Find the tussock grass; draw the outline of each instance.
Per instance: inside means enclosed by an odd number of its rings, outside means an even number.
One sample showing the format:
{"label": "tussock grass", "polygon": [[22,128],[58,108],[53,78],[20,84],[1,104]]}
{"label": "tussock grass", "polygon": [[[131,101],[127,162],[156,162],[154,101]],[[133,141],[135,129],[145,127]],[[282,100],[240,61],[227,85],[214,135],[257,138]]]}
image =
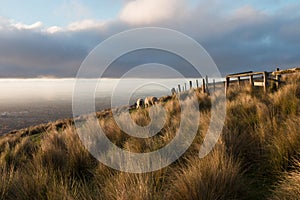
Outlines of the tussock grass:
{"label": "tussock grass", "polygon": [[166,174],[165,170],[159,170],[161,171],[140,174],[120,173],[112,179],[108,180],[105,186],[104,190],[106,195],[105,198],[108,199],[123,199],[142,200],[163,199],[165,198],[164,194],[165,192],[164,190],[166,185]]}
{"label": "tussock grass", "polygon": [[243,177],[243,173],[240,167],[240,163],[234,160],[231,156],[227,155],[221,145],[206,157],[202,159],[195,157],[188,158],[187,166],[183,166],[178,169],[175,173],[175,178],[172,183],[168,195],[168,199],[191,199],[189,200],[198,199],[208,200],[221,199],[241,199],[245,198],[245,192],[247,192],[245,181]]}
{"label": "tussock grass", "polygon": [[295,168],[293,171],[289,172],[283,172],[280,179],[273,190],[273,194],[272,195],[269,199],[278,200],[282,200],[299,199],[300,193],[300,162],[295,160],[294,163]]}
{"label": "tussock grass", "polygon": [[[169,166],[154,172],[135,174],[120,172],[110,168],[100,163],[85,149],[80,140],[71,121],[63,124],[40,126],[0,137],[0,199],[174,199],[294,199],[299,196],[300,180],[299,176],[300,144],[300,75],[295,75],[293,79],[282,77],[286,84],[277,91],[266,94],[256,88],[233,86],[229,88],[226,105],[227,113],[222,135],[213,151],[203,159],[198,158],[198,153],[209,126],[211,111],[212,101],[218,104],[217,93],[210,96],[203,94],[199,90],[195,90],[200,112],[199,125],[197,134],[188,150],[175,162]],[[127,123],[128,117],[121,110],[117,113],[118,118],[114,119],[109,111],[98,112],[100,126],[110,140],[120,148],[137,153],[149,152],[162,148],[173,140],[177,133],[183,118],[187,118],[183,131],[187,138],[191,135],[190,127],[197,122],[194,118],[189,119],[188,115],[193,116],[197,111],[194,107],[190,107],[186,117],[181,115],[180,103],[178,98],[182,99],[181,105],[193,105],[193,99],[189,97],[192,92],[187,92],[179,96],[166,97],[159,104],[164,111],[154,107],[131,111],[129,116],[134,123],[142,127],[147,127],[151,121],[151,114],[164,115],[163,125],[157,134],[149,138],[139,138],[131,136],[119,128],[116,119],[120,120],[128,129],[132,128],[133,124]],[[85,125],[86,130],[92,132],[95,128],[91,121]],[[151,128],[155,129],[161,126],[159,119]],[[101,142],[101,138],[94,135],[94,142]],[[184,145],[183,141],[177,145]]]}

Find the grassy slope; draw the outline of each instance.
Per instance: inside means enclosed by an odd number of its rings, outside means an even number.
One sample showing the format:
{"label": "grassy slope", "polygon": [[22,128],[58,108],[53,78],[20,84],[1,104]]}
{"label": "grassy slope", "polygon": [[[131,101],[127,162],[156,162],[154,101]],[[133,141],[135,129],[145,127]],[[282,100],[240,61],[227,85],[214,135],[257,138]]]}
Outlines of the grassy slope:
{"label": "grassy slope", "polygon": [[[155,172],[140,174],[123,173],[109,168],[98,162],[85,150],[74,130],[72,120],[59,121],[55,123],[33,127],[0,137],[0,199],[289,199],[298,197],[300,190],[300,125],[300,77],[295,76],[288,79],[288,84],[276,92],[266,95],[261,92],[247,88],[231,88],[228,93],[226,121],[222,136],[213,151],[203,159],[198,159],[198,151],[207,129],[210,118],[210,97],[197,92],[200,104],[200,124],[197,136],[189,149],[178,161],[167,167]],[[167,112],[165,127],[156,136],[146,139],[139,139],[130,137],[121,131],[113,120],[109,111],[98,112],[99,121],[109,139],[122,148],[135,152],[148,152],[162,147],[171,141],[178,127],[180,119],[180,111],[178,101],[174,98],[162,103]],[[142,126],[149,123],[148,109],[131,111],[132,119]],[[189,103],[188,97],[185,102]]]}

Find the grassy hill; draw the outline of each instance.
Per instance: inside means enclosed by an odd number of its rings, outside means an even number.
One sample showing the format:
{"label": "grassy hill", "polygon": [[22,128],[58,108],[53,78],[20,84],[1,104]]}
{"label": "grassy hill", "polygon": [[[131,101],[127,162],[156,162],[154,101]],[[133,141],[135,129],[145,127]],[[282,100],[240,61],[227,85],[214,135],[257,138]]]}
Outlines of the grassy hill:
{"label": "grassy hill", "polygon": [[[209,125],[210,117],[211,97],[196,90],[199,102],[200,114],[199,128],[193,143],[180,159],[169,166],[154,172],[136,174],[120,172],[112,169],[98,162],[84,147],[75,131],[73,120],[69,119],[17,131],[0,137],[0,199],[148,199],[273,199],[297,199],[300,191],[300,75],[293,75],[285,78],[286,84],[277,91],[271,91],[266,94],[259,90],[245,86],[241,87],[237,86],[231,87],[228,92],[226,106],[227,113],[222,135],[214,149],[209,155],[202,159],[198,158],[198,152]],[[112,117],[112,112],[108,110],[97,113],[100,124],[109,139],[121,148],[134,152],[148,152],[161,148],[170,142],[174,137],[180,121],[180,106],[175,97],[167,97],[161,103],[166,111],[166,121],[162,130],[155,136],[145,139],[131,137],[120,130]],[[131,109],[131,117],[138,124],[145,127],[150,121],[148,108],[140,110]],[[186,98],[185,102],[189,103],[190,99]],[[188,123],[199,123],[191,121]]]}

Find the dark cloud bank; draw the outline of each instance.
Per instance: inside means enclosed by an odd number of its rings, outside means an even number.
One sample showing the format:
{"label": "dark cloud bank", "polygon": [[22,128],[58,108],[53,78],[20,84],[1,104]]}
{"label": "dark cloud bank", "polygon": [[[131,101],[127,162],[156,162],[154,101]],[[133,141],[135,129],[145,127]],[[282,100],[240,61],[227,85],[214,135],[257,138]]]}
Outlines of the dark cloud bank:
{"label": "dark cloud bank", "polygon": [[[296,67],[300,65],[300,14],[297,8],[287,8],[279,10],[275,13],[265,13],[248,6],[226,14],[214,12],[200,5],[186,15],[176,18],[168,19],[150,25],[171,28],[180,31],[192,37],[204,47],[216,63],[223,75],[234,72],[253,70],[272,70],[276,67],[286,68],[291,67]],[[120,20],[106,22],[104,28],[92,27],[82,30],[65,30],[51,34],[45,31],[37,30],[0,29],[0,77],[36,77],[41,76],[74,77],[81,63],[93,48],[103,40],[114,34],[127,29],[142,26],[129,25]],[[169,53],[152,50],[146,50],[127,54],[121,57],[113,63],[111,68],[104,74],[109,77],[117,77],[137,65],[152,62],[157,62],[171,66],[188,76],[195,76],[195,70],[184,60]]]}

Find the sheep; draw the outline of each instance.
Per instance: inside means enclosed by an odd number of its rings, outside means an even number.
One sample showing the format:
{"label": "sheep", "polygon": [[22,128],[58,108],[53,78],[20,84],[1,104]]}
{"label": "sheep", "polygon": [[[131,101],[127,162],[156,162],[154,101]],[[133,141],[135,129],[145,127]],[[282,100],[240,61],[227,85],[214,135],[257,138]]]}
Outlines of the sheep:
{"label": "sheep", "polygon": [[158,101],[158,99],[156,97],[152,96],[151,97],[147,97],[145,100],[145,107],[149,107],[157,103]]}
{"label": "sheep", "polygon": [[136,103],[136,109],[139,109],[144,107],[144,100],[141,98],[139,98]]}

